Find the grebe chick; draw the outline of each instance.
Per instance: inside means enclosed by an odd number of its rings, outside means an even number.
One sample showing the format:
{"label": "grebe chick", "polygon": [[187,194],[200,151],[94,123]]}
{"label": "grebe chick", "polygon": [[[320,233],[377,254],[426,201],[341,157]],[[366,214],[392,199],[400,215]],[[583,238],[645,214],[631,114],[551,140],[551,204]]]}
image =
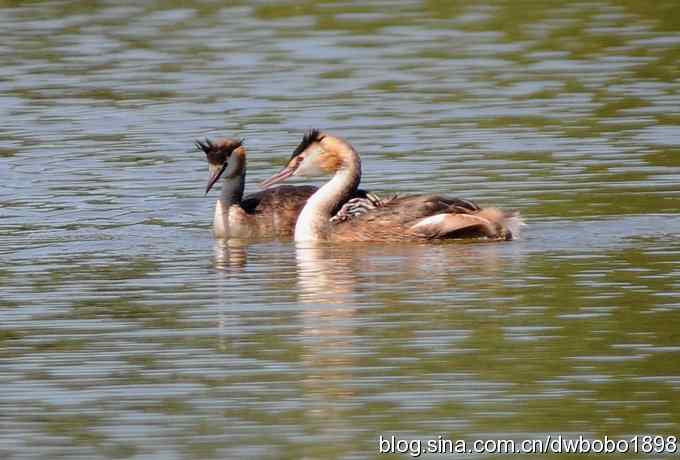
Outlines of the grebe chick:
{"label": "grebe chick", "polygon": [[294,235],[296,241],[379,241],[383,242],[404,241],[425,241],[460,238],[484,238],[494,240],[510,240],[519,236],[519,229],[523,224],[518,214],[504,212],[494,208],[482,208],[468,200],[432,195],[419,195],[398,197],[385,202],[382,206],[366,210],[351,218],[336,222],[331,222],[332,213],[339,203],[345,203],[356,189],[361,177],[361,163],[358,153],[349,143],[340,138],[312,130],[307,133],[292,155],[286,167],[262,183],[263,188],[283,181],[292,176],[334,175],[330,181],[317,190],[307,201],[297,220]]}
{"label": "grebe chick", "polygon": [[[209,164],[209,178],[205,191],[206,195],[216,183],[222,178],[221,194],[215,206],[213,226],[213,233],[216,238],[248,238],[289,237],[293,235],[297,218],[307,200],[318,188],[313,186],[281,186],[254,193],[243,197],[246,172],[246,151],[240,140],[226,138],[213,141],[208,139],[194,142],[197,148],[205,153]],[[340,221],[345,220],[367,209],[382,205],[382,201],[372,194],[359,190],[351,196],[352,202],[345,207],[338,206],[339,210],[334,214],[333,218]]]}

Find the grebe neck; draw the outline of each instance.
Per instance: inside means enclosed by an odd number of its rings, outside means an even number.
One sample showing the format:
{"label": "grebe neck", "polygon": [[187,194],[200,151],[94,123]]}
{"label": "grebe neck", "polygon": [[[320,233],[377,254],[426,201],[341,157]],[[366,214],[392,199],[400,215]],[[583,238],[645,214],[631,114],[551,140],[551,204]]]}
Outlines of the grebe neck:
{"label": "grebe neck", "polygon": [[329,223],[334,211],[349,199],[358,187],[361,177],[361,162],[355,153],[352,161],[346,162],[335,174],[332,179],[317,190],[308,200],[298,218],[295,229],[295,241],[315,241],[328,239]]}
{"label": "grebe neck", "polygon": [[240,205],[243,196],[245,184],[245,173],[235,177],[228,177],[223,180],[220,197],[217,201],[215,209],[213,228],[214,236],[218,238],[228,238],[230,234],[229,211],[229,207],[233,205]]}
{"label": "grebe neck", "polygon": [[241,201],[243,196],[245,184],[245,174],[241,174],[235,177],[224,178],[221,190],[221,194],[219,200],[227,207],[233,204],[239,204]]}

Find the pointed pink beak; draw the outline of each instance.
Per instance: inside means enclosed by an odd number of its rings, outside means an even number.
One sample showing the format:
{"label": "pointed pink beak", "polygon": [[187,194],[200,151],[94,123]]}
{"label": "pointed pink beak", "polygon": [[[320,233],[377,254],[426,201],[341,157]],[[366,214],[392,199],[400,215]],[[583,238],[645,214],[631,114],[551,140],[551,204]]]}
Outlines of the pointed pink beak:
{"label": "pointed pink beak", "polygon": [[284,181],[294,174],[295,169],[287,166],[279,172],[275,174],[269,178],[259,184],[259,188],[267,188],[273,185]]}

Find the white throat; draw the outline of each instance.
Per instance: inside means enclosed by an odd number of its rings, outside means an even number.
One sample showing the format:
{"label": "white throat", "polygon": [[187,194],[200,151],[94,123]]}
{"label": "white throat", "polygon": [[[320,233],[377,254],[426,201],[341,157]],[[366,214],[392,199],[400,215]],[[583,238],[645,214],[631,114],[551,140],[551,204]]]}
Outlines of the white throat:
{"label": "white throat", "polygon": [[318,189],[307,201],[296,222],[294,238],[298,242],[327,240],[327,233],[330,219],[334,210],[345,201],[358,185],[360,177],[360,167],[358,173],[351,168],[343,168],[337,171],[331,180]]}

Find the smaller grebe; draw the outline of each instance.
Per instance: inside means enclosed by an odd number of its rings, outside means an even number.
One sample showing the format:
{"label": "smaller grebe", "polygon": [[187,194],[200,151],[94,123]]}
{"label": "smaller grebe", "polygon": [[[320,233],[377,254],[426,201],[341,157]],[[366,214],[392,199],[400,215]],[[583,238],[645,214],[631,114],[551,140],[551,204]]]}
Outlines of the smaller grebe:
{"label": "smaller grebe", "polygon": [[339,138],[313,130],[306,134],[294,152],[285,168],[261,184],[265,187],[281,182],[294,175],[309,176],[324,174],[333,175],[332,179],[315,192],[308,200],[297,220],[294,236],[296,241],[316,241],[320,240],[343,241],[426,241],[457,238],[485,238],[495,240],[509,240],[518,237],[522,222],[518,214],[503,212],[495,208],[481,208],[471,201],[434,195],[421,195],[398,197],[385,202],[382,206],[364,211],[355,216],[336,222],[330,221],[334,209],[341,203],[345,203],[356,189],[361,177],[361,162],[358,154],[350,144]]}
{"label": "smaller grebe", "polygon": [[[213,231],[215,238],[260,238],[281,236],[286,237],[292,236],[297,218],[307,200],[318,188],[313,186],[280,186],[255,193],[243,197],[246,172],[246,152],[241,140],[224,138],[214,141],[195,141],[195,146],[206,154],[209,166],[209,178],[205,193],[207,194],[219,179],[223,178],[221,195],[216,204],[214,215]],[[345,203],[340,203],[338,212],[332,217],[334,221],[344,221],[369,209],[381,206],[384,202],[372,194],[361,190],[351,195],[351,200],[346,206],[340,207]]]}

